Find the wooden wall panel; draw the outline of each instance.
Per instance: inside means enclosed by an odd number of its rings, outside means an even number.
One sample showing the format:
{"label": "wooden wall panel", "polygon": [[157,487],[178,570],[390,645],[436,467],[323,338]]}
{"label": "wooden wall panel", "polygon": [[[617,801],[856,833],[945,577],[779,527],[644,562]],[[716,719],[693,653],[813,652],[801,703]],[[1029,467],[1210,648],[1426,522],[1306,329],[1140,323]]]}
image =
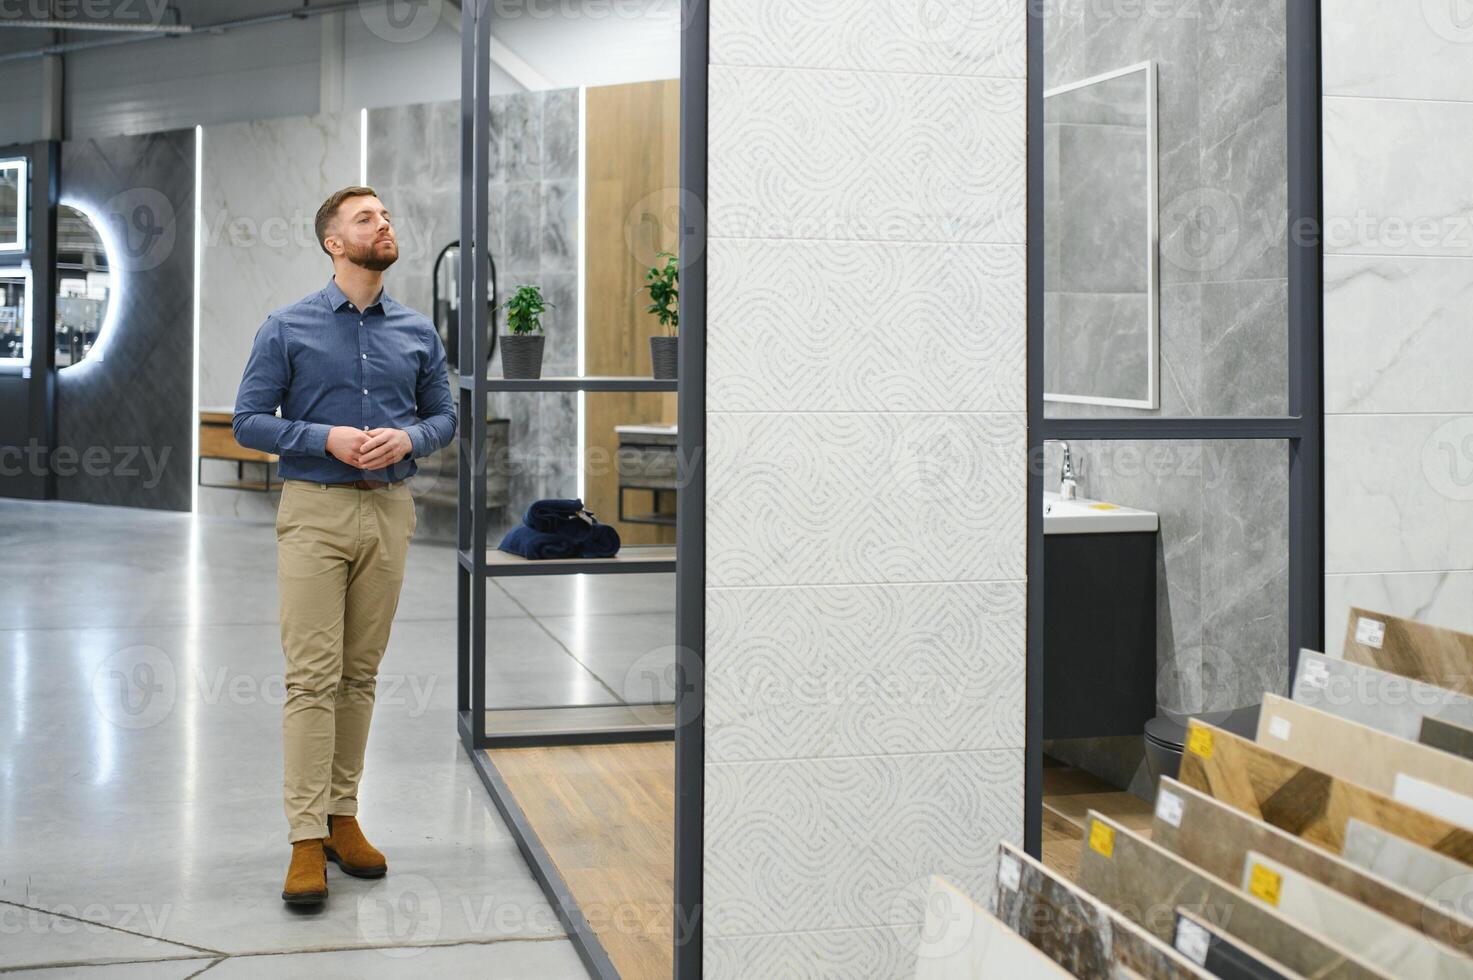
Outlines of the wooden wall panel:
{"label": "wooden wall panel", "polygon": [[[655,317],[645,311],[650,301],[642,288],[645,273],[658,251],[676,251],[678,239],[679,169],[679,80],[671,79],[586,89],[585,155],[585,368],[587,375],[652,375],[648,338],[661,330]],[[674,527],[618,523],[616,425],[640,423],[674,424],[676,420],[675,394],[589,393],[585,397],[586,468],[585,503],[602,521],[616,526],[624,544],[674,543]],[[629,512],[638,513],[652,509],[649,492],[630,492]]]}

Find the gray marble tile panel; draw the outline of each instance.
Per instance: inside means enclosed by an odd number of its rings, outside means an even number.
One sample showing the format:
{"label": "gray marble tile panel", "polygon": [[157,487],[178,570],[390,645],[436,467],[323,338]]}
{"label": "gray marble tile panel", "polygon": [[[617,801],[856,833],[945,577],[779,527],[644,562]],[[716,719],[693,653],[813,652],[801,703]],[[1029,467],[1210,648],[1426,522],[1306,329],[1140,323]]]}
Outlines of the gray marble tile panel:
{"label": "gray marble tile panel", "polygon": [[1301,651],[1292,689],[1292,700],[1414,742],[1418,739],[1423,716],[1435,716],[1466,726],[1473,726],[1473,698],[1364,665],[1327,657],[1318,652]]}

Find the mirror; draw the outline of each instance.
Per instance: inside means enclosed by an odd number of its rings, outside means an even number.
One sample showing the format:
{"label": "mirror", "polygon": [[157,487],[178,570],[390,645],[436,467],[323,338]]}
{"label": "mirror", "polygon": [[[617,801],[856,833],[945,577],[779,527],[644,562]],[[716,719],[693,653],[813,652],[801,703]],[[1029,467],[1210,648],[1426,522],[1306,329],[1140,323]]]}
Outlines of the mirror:
{"label": "mirror", "polygon": [[62,203],[58,209],[56,364],[58,368],[78,363],[93,349],[103,328],[112,290],[110,264],[101,236],[89,217],[76,208]]}
{"label": "mirror", "polygon": [[28,269],[18,268],[0,269],[0,364],[12,367],[29,364],[30,356],[30,275]]}
{"label": "mirror", "polygon": [[1159,288],[1157,186],[1157,82],[1154,62],[1146,62],[1045,91],[1045,400],[1153,410],[1159,407]]}
{"label": "mirror", "polygon": [[27,245],[25,216],[26,204],[25,184],[26,172],[26,161],[13,159],[0,161],[0,252],[24,251]]}

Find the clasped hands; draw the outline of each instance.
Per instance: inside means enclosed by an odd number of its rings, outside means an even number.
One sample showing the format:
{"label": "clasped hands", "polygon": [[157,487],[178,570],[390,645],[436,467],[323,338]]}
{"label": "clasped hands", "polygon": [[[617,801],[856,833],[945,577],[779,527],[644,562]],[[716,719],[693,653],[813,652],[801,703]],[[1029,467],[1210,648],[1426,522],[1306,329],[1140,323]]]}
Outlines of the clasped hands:
{"label": "clasped hands", "polygon": [[387,467],[407,457],[412,451],[412,442],[406,431],[394,428],[379,428],[361,430],[348,426],[334,426],[329,432],[326,444],[327,453],[345,463],[360,470],[375,470]]}

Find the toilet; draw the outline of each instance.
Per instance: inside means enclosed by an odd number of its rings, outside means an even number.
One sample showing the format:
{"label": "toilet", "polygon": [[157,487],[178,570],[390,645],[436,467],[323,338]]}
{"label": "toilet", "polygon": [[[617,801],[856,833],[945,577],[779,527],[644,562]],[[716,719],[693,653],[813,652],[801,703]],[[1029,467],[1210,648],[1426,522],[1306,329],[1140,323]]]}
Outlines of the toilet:
{"label": "toilet", "polygon": [[[1186,723],[1175,716],[1164,713],[1144,723],[1144,740],[1145,758],[1152,788],[1156,786],[1162,776],[1177,778],[1186,740]],[[1225,713],[1219,712],[1205,713],[1201,716],[1204,721],[1248,739],[1253,739],[1256,734],[1260,705],[1252,705]]]}

